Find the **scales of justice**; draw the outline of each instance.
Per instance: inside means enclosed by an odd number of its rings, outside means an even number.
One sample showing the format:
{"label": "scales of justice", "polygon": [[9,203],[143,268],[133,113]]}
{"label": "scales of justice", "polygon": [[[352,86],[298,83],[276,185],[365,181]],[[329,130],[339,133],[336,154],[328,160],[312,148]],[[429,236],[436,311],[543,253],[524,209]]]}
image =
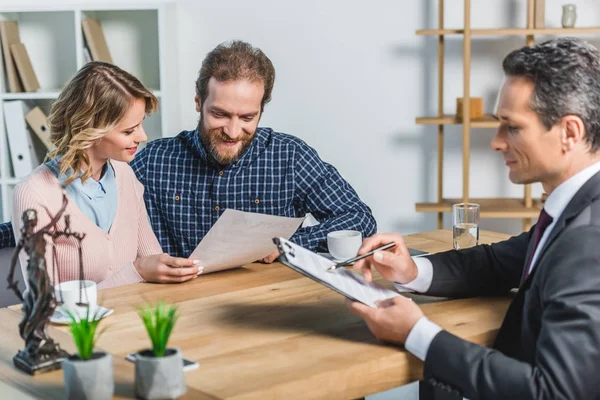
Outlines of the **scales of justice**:
{"label": "scales of justice", "polygon": [[[47,330],[50,318],[53,314],[57,306],[62,305],[62,293],[59,289],[57,299],[52,282],[61,283],[55,245],[57,238],[76,239],[78,246],[80,285],[78,306],[87,306],[87,293],[83,285],[84,277],[81,242],[86,235],[70,231],[70,215],[64,215],[65,227],[64,231],[59,231],[56,226],[63,215],[68,202],[66,193],[63,189],[63,196],[61,209],[51,219],[47,225],[35,230],[38,221],[36,209],[29,209],[23,212],[22,219],[21,238],[18,243],[11,262],[10,272],[7,279],[9,287],[23,303],[21,312],[22,318],[19,324],[19,332],[25,343],[25,348],[17,353],[13,358],[14,366],[32,375],[62,368],[61,361],[69,356],[48,334]],[[14,277],[19,254],[23,249],[28,258],[25,277],[28,289],[22,294]],[[50,276],[46,258],[47,238],[51,239],[52,253],[52,281]],[[84,295],[86,302],[82,299]]]}

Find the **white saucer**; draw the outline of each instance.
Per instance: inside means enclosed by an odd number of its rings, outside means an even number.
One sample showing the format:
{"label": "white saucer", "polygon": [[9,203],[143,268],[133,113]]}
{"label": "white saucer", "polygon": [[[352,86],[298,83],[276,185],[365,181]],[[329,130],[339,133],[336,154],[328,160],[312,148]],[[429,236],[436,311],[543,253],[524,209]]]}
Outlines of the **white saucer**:
{"label": "white saucer", "polygon": [[[337,264],[338,263],[340,263],[345,261],[348,259],[338,259],[333,257],[330,253],[320,252],[318,254],[328,259]],[[352,265],[355,263],[352,263],[348,265]]]}
{"label": "white saucer", "polygon": [[333,257],[330,253],[326,252],[318,252],[317,254],[332,261],[338,263],[336,262],[344,261],[342,260],[338,260]]}
{"label": "white saucer", "polygon": [[[50,322],[57,324],[68,324],[72,321],[67,314],[58,308],[57,308],[54,313],[50,318]],[[109,309],[105,307],[101,306],[97,306],[97,307],[94,311],[90,313],[89,321],[93,320],[93,316],[97,313],[105,317],[113,313],[114,311],[113,309]]]}

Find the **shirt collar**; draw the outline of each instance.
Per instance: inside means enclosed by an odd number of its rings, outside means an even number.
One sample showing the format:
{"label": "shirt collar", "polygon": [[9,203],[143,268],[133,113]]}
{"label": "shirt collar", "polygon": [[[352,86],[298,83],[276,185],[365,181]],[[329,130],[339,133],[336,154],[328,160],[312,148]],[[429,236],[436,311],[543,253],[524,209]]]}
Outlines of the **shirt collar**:
{"label": "shirt collar", "polygon": [[111,188],[115,187],[115,173],[113,168],[110,162],[107,162],[103,168],[103,173],[99,181],[97,181],[89,177],[83,184],[80,179],[77,179],[73,182],[81,186],[80,190],[87,196],[91,199],[96,198],[102,199],[107,193],[107,189],[111,191]]}
{"label": "shirt collar", "polygon": [[544,208],[549,215],[556,221],[557,219],[563,212],[571,200],[583,185],[593,176],[600,171],[600,162],[597,162],[580,171],[556,187],[548,197],[544,205]]}
{"label": "shirt collar", "polygon": [[[106,188],[111,188],[115,186],[116,178],[116,174],[114,168],[109,160],[105,165],[101,179],[97,181],[89,177],[83,184],[79,178],[83,171],[81,171],[77,179],[73,180],[70,185],[82,192],[90,199],[97,198],[102,198],[106,192]],[[60,170],[59,163],[61,156],[60,155],[47,163],[47,165],[57,177],[58,180],[63,187],[68,178],[72,176],[74,173],[73,169],[69,168],[64,174],[59,174]]]}
{"label": "shirt collar", "polygon": [[193,149],[199,157],[199,158],[208,163],[209,163],[209,159],[207,153],[202,144],[200,138],[198,129],[188,132],[188,137]]}

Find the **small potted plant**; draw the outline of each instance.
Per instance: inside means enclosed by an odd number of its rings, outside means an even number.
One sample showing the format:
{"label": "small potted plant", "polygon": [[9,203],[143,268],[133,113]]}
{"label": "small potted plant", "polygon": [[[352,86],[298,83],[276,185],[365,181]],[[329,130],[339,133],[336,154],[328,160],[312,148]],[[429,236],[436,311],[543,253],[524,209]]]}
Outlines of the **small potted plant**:
{"label": "small potted plant", "polygon": [[105,311],[98,307],[92,316],[88,307],[84,318],[65,310],[70,319],[69,328],[79,354],[72,355],[62,361],[62,365],[67,399],[99,400],[112,399],[114,391],[113,360],[111,354],[100,352],[94,352],[95,343],[100,334],[97,329]]}
{"label": "small potted plant", "polygon": [[178,316],[176,305],[168,306],[163,302],[159,302],[155,306],[147,305],[139,310],[139,314],[145,326],[153,348],[143,350],[136,353],[135,368],[135,396],[145,399],[173,399],[183,395],[186,391],[181,352],[176,348],[168,348],[167,343]]}

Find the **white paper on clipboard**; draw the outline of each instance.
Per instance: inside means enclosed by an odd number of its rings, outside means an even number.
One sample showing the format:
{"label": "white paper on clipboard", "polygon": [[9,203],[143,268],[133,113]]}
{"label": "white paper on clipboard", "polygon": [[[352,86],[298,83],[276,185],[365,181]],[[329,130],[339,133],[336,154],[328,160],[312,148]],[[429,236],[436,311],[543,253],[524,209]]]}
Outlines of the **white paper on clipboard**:
{"label": "white paper on clipboard", "polygon": [[366,282],[362,276],[350,270],[343,268],[338,268],[332,271],[326,271],[330,267],[336,263],[322,256],[312,252],[281,237],[273,239],[279,250],[280,254],[280,261],[285,265],[310,278],[326,286],[352,300],[358,301],[372,307],[376,308],[376,302],[382,300],[399,296],[398,292],[390,290],[372,282]]}

